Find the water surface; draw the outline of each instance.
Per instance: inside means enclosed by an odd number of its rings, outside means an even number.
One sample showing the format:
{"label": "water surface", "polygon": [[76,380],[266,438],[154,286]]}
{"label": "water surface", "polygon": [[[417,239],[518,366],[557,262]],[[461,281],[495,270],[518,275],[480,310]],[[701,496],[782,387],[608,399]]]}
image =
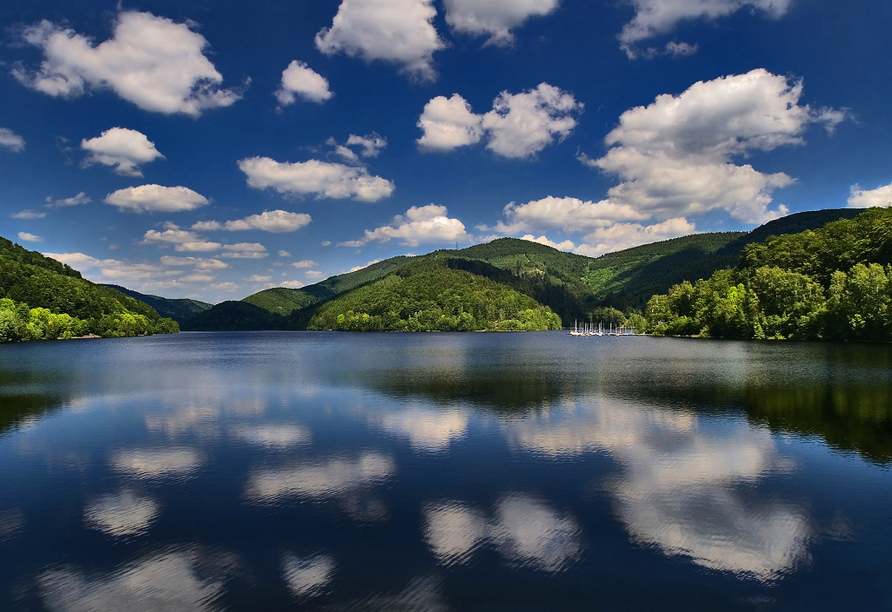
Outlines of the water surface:
{"label": "water surface", "polygon": [[25,610],[717,610],[892,610],[892,346],[697,341],[645,338],[573,338],[561,332],[510,334],[361,334],[265,332],[261,333],[195,333],[132,339],[32,343],[0,346],[0,609]]}

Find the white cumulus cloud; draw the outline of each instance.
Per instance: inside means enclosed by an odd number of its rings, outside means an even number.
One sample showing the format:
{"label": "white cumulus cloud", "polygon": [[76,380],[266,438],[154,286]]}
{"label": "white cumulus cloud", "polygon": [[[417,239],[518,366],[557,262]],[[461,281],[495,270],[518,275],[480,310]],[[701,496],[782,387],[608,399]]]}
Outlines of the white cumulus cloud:
{"label": "white cumulus cloud", "polygon": [[25,147],[25,139],[8,128],[0,128],[0,146],[8,149],[14,152],[21,152]]}
{"label": "white cumulus cloud", "polygon": [[482,117],[473,113],[469,103],[459,94],[455,93],[449,98],[438,96],[432,99],[426,104],[416,126],[422,129],[423,135],[417,141],[419,148],[430,151],[449,151],[457,147],[474,144],[480,141],[483,135],[482,122]]}
{"label": "white cumulus cloud", "polygon": [[223,244],[216,242],[206,241],[202,237],[195,233],[187,230],[183,230],[172,224],[167,224],[165,231],[149,230],[145,233],[142,242],[144,244],[171,244],[175,245],[175,250],[181,252],[200,252],[217,250],[221,248]]}
{"label": "white cumulus cloud", "polygon": [[222,254],[220,256],[225,258],[246,259],[261,259],[267,257],[268,253],[266,249],[262,244],[256,243],[236,243],[238,244],[224,245]]}
{"label": "white cumulus cloud", "polygon": [[342,0],[331,26],[323,29],[315,37],[316,47],[328,56],[341,52],[369,61],[382,60],[403,65],[400,71],[420,80],[433,80],[436,76],[432,56],[434,52],[445,47],[432,23],[436,13],[432,0]]}
{"label": "white cumulus cloud", "polygon": [[848,207],[853,208],[866,208],[878,206],[886,207],[892,205],[892,183],[873,190],[864,190],[858,185],[853,185],[851,189],[851,194],[848,200]]}
{"label": "white cumulus cloud", "polygon": [[457,94],[448,99],[442,96],[436,97],[426,104],[417,124],[423,131],[423,136],[416,141],[422,150],[445,151],[478,142],[485,137],[488,149],[499,155],[510,158],[530,158],[557,140],[561,140],[570,135],[577,124],[575,116],[583,110],[583,104],[576,101],[573,95],[547,83],[542,83],[535,88],[516,94],[504,91],[493,101],[493,109],[482,115],[473,114],[467,101]]}
{"label": "white cumulus cloud", "polygon": [[730,15],[745,7],[762,11],[771,17],[778,18],[784,15],[790,7],[792,0],[629,0],[636,12],[632,20],[624,26],[619,36],[621,47],[631,59],[641,56],[650,56],[649,49],[642,51],[636,48],[636,44],[644,40],[672,31],[680,22],[701,19],[713,20]]}
{"label": "white cumulus cloud", "polygon": [[804,131],[813,123],[823,124],[829,132],[846,117],[845,111],[813,108],[799,104],[803,86],[801,81],[789,82],[786,77],[774,75],[762,68],[750,72],[696,83],[680,95],[660,94],[652,104],[631,109],[621,115],[619,124],[604,140],[610,148],[605,156],[595,160],[579,155],[583,163],[619,177],[623,181],[609,191],[609,199],[663,219],[700,214],[717,209],[727,210],[735,220],[751,223],[761,223],[788,213],[785,205],[770,211],[773,190],[793,184],[794,179],[783,173],[764,174],[749,164],[735,165],[732,158],[787,145],[802,145]]}
{"label": "white cumulus cloud", "polygon": [[400,245],[415,247],[421,244],[460,242],[465,242],[471,239],[461,221],[447,217],[447,207],[431,204],[426,206],[412,207],[403,215],[398,215],[393,218],[391,225],[379,227],[373,230],[366,230],[364,236],[360,240],[342,243],[338,246],[361,246],[370,242],[387,242],[393,239],[401,239]]}
{"label": "white cumulus cloud", "polygon": [[192,190],[182,186],[172,187],[166,187],[155,184],[145,185],[118,190],[108,195],[105,199],[106,203],[116,206],[122,211],[139,212],[176,212],[193,210],[210,203],[205,197]]}
{"label": "white cumulus cloud", "polygon": [[447,22],[453,30],[473,35],[489,35],[488,43],[502,46],[512,44],[514,40],[511,30],[519,26],[530,17],[546,15],[557,8],[559,0],[445,0]]}
{"label": "white cumulus cloud", "polygon": [[512,202],[503,209],[508,222],[499,221],[495,228],[498,233],[509,234],[530,231],[546,231],[554,229],[560,229],[567,232],[588,232],[598,228],[606,227],[618,222],[645,220],[650,216],[637,211],[635,207],[629,204],[621,204],[606,199],[597,202],[583,201],[577,198],[550,196],[519,205]]}
{"label": "white cumulus cloud", "polygon": [[680,217],[649,225],[643,225],[639,223],[618,223],[602,228],[598,228],[585,237],[585,242],[574,249],[576,253],[591,256],[597,256],[607,252],[617,251],[641,245],[692,234],[696,232],[695,224],[682,217]]}
{"label": "white cumulus cloud", "polygon": [[275,233],[285,233],[295,231],[309,224],[312,220],[309,214],[288,212],[283,210],[273,210],[253,215],[237,220],[232,220],[221,223],[214,221],[201,221],[192,226],[192,230],[201,231],[225,230],[232,231],[249,230],[253,229]]}
{"label": "white cumulus cloud", "polygon": [[18,232],[18,240],[26,242],[42,242],[43,238],[39,236],[30,233],[24,232]]}
{"label": "white cumulus cloud", "polygon": [[138,166],[164,157],[155,147],[154,143],[148,140],[146,136],[138,131],[119,127],[115,127],[103,132],[100,136],[82,140],[81,145],[82,149],[89,152],[89,156],[85,160],[85,165],[97,163],[109,166],[114,166],[115,173],[126,176],[141,177],[142,173]]}
{"label": "white cumulus cloud", "polygon": [[334,94],[329,90],[329,81],[313,70],[305,63],[294,59],[283,72],[280,87],[274,94],[279,103],[280,107],[291,105],[296,101],[296,96],[311,102],[321,103],[331,98]]}
{"label": "white cumulus cloud", "polygon": [[185,257],[169,256],[162,256],[159,261],[163,266],[195,266],[196,270],[208,271],[228,268],[228,264],[219,260],[211,258],[204,258],[189,256]]}
{"label": "white cumulus cloud", "polygon": [[279,162],[267,157],[254,157],[240,160],[237,165],[247,176],[247,182],[250,187],[260,189],[271,188],[282,194],[293,195],[315,195],[320,198],[352,198],[360,201],[373,202],[390,196],[395,188],[392,182],[380,177],[371,175],[365,168],[313,160],[293,163]]}
{"label": "white cumulus cloud", "polygon": [[196,117],[206,109],[231,105],[242,96],[238,90],[220,88],[223,78],[203,52],[208,45],[204,37],[192,30],[190,23],[180,23],[148,13],[125,11],[118,14],[112,38],[97,45],[90,38],[45,20],[24,30],[23,37],[26,42],[43,50],[45,58],[38,70],[30,72],[18,67],[12,73],[24,85],[52,96],[77,97],[83,95],[90,89],[110,89],[122,98],[147,111],[169,114],[180,113]]}

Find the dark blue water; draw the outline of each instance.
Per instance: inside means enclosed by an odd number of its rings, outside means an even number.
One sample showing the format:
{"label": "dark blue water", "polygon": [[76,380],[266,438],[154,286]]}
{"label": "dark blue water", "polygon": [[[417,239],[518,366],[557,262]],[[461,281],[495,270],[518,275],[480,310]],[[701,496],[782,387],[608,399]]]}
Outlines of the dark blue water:
{"label": "dark blue water", "polygon": [[47,342],[0,346],[0,610],[706,610],[892,610],[892,347],[779,343],[743,343],[641,338],[574,338],[561,332],[510,334],[357,334],[274,332],[185,334],[137,339]]}

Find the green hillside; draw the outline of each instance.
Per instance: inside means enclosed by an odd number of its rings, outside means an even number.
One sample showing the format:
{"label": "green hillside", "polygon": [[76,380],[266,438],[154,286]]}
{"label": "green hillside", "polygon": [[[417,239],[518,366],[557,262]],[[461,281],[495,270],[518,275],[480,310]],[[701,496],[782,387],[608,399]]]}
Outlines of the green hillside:
{"label": "green hillside", "polygon": [[153,295],[144,294],[116,285],[103,285],[140,301],[152,307],[160,316],[169,318],[179,323],[197,314],[209,309],[214,305],[192,299],[171,299]]}
{"label": "green hillside", "polygon": [[288,315],[293,311],[334,297],[340,294],[382,277],[398,267],[412,260],[409,256],[397,256],[368,266],[356,271],[334,276],[317,283],[298,289],[291,289],[282,287],[267,289],[251,295],[241,301],[257,306],[275,314]]}
{"label": "green hillside", "polygon": [[383,278],[333,299],[317,307],[307,327],[317,330],[360,331],[505,331],[560,329],[561,323],[559,317],[529,297],[484,277],[449,267],[446,261],[426,258],[402,266]]}
{"label": "green hillside", "polygon": [[646,314],[648,327],[656,334],[739,338],[818,339],[872,341],[892,341],[892,208],[874,208],[861,212],[856,217],[829,222],[820,228],[799,233],[770,236],[765,241],[747,245],[735,269],[717,271],[708,280],[686,281],[671,287],[667,293],[653,296],[648,303]]}
{"label": "green hillside", "polygon": [[81,336],[90,334],[104,336],[127,336],[177,332],[179,326],[173,321],[162,317],[148,305],[113,289],[84,280],[79,273],[68,266],[0,238],[0,341],[13,341]]}
{"label": "green hillside", "polygon": [[256,305],[241,301],[225,301],[184,321],[181,325],[182,331],[250,331],[281,328],[283,319],[281,315],[270,312]]}
{"label": "green hillside", "polygon": [[[301,289],[274,288],[262,291],[241,300],[275,315],[265,318],[258,311],[219,305],[197,319],[186,323],[184,329],[215,329],[214,325],[225,325],[216,329],[305,328],[317,311],[316,306],[389,275],[404,265],[427,261],[440,261],[447,269],[467,272],[519,292],[548,307],[564,321],[601,319],[609,306],[627,312],[631,309],[642,310],[650,297],[682,281],[708,277],[718,270],[735,266],[746,245],[772,235],[817,228],[832,220],[851,217],[859,211],[836,209],[795,214],[770,222],[748,233],[736,232],[697,234],[631,248],[594,258],[563,252],[548,246],[520,239],[504,238],[462,249],[446,249],[415,257],[395,257],[353,272],[333,277]],[[239,323],[240,313],[246,318]]]}

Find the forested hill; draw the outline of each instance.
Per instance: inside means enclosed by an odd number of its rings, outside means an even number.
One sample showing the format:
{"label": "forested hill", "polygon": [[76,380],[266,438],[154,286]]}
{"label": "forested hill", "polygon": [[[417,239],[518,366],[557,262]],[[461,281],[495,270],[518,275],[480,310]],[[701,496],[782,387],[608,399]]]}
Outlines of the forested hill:
{"label": "forested hill", "polygon": [[130,289],[116,285],[105,284],[101,286],[108,287],[142,302],[152,307],[160,316],[169,318],[179,323],[211,308],[212,304],[188,298],[174,299],[140,293]]}
{"label": "forested hill", "polygon": [[274,288],[262,291],[244,299],[242,303],[224,302],[186,321],[183,328],[207,330],[298,328],[309,323],[314,307],[389,275],[403,265],[424,259],[445,261],[448,269],[465,271],[483,277],[527,295],[559,315],[564,322],[589,319],[594,310],[611,305],[627,312],[631,308],[642,309],[652,295],[663,292],[677,282],[708,277],[718,269],[735,266],[745,245],[772,235],[820,227],[829,220],[849,217],[858,212],[848,209],[835,209],[794,214],[768,223],[748,233],[738,232],[697,234],[636,247],[594,258],[564,252],[530,241],[506,238],[467,248],[439,250],[419,257],[401,256],[381,261],[360,270],[333,277],[301,289]]}
{"label": "forested hill", "polygon": [[127,336],[176,332],[180,329],[174,321],[162,317],[148,305],[113,289],[84,280],[77,271],[64,264],[0,238],[0,342],[74,337],[86,335],[113,336]]}
{"label": "forested hill", "polygon": [[861,212],[855,218],[833,221],[818,229],[770,237],[763,242],[747,245],[736,269],[716,271],[709,279],[676,284],[666,294],[656,295],[648,302],[646,313],[648,328],[656,334],[714,337],[822,339],[872,341],[892,341],[892,208],[874,208]]}
{"label": "forested hill", "polygon": [[386,276],[327,302],[315,309],[306,325],[307,329],[351,331],[530,331],[560,329],[562,321],[549,308],[509,287],[479,275],[450,267],[447,259],[421,258],[398,268]]}

